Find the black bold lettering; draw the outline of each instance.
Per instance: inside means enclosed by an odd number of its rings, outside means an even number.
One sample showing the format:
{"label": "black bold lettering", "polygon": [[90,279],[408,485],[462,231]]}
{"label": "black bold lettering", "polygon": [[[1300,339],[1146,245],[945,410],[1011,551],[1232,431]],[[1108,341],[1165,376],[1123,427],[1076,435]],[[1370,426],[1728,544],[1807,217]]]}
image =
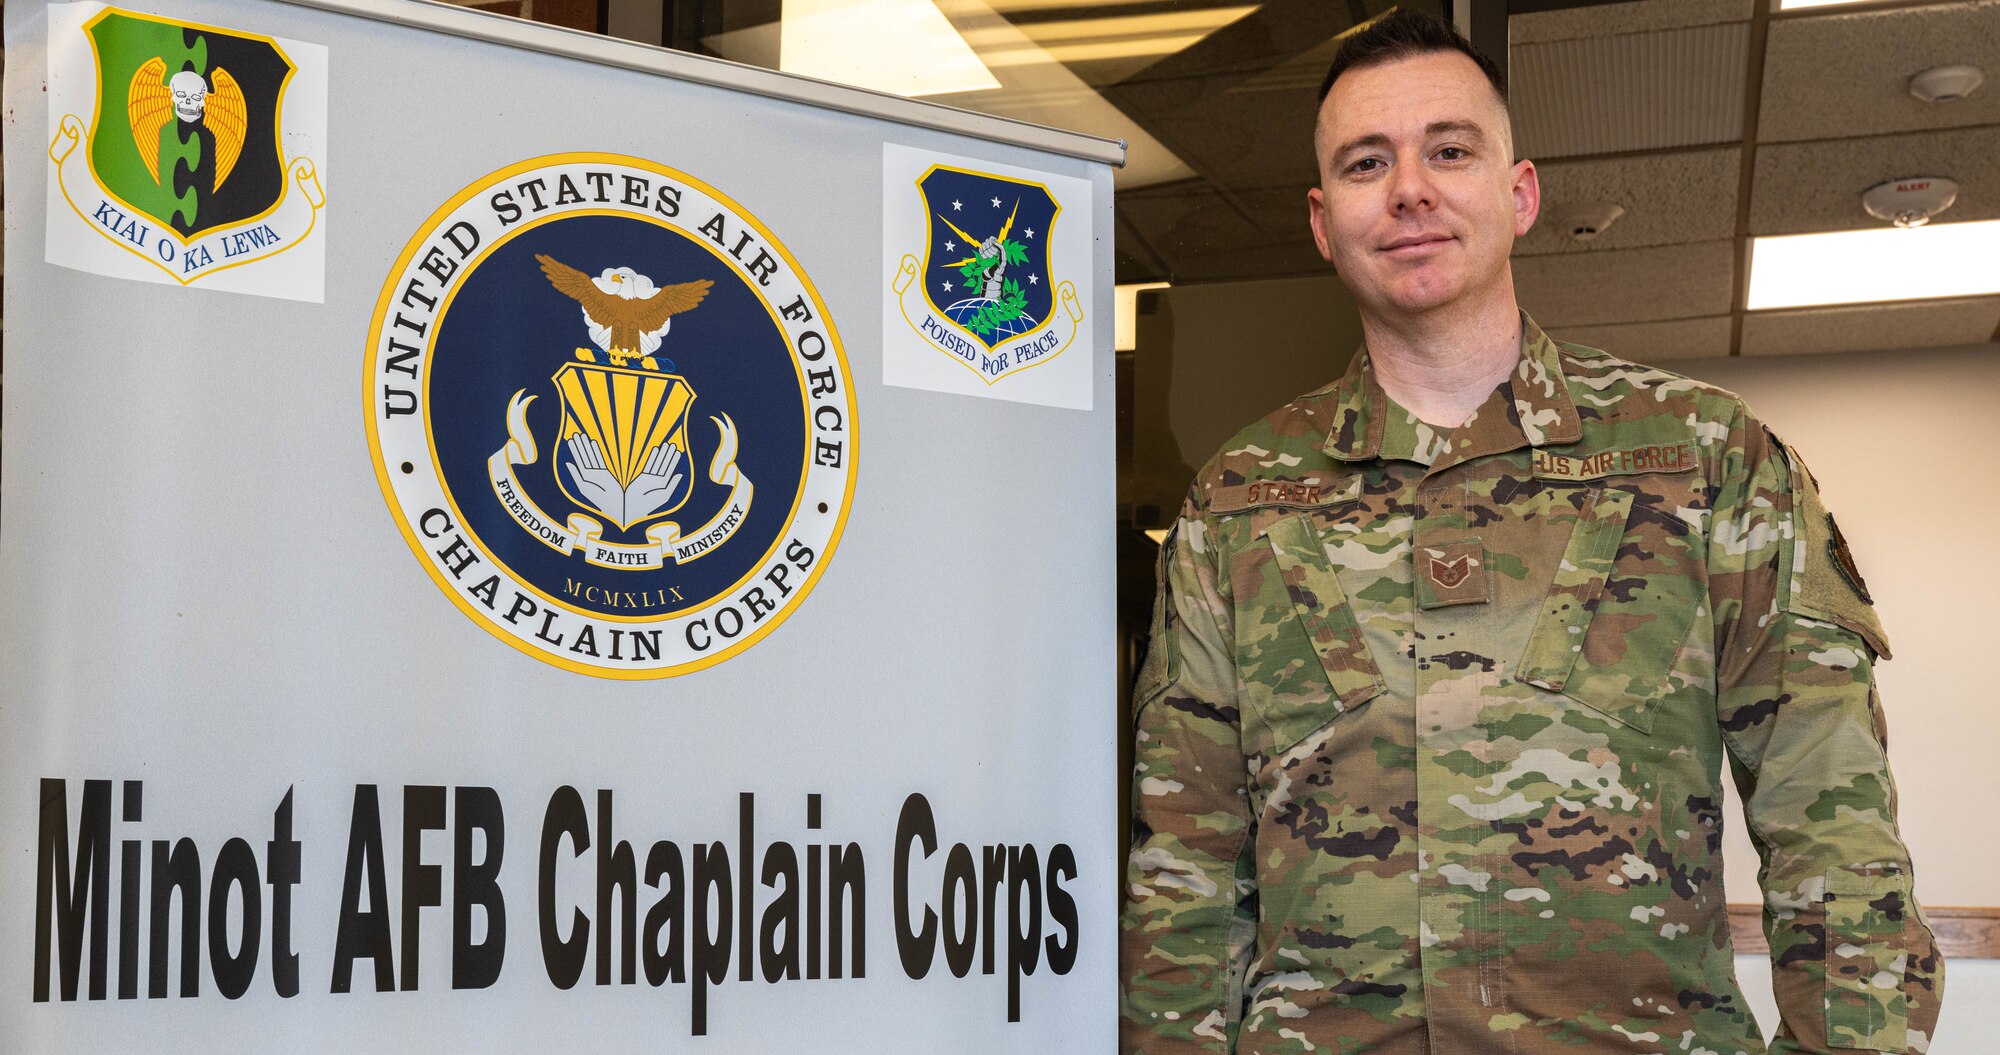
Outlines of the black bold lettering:
{"label": "black bold lettering", "polygon": [[[395,989],[392,939],[388,915],[386,875],[377,786],[370,784],[356,785],[331,984],[332,993],[350,992],[354,959],[367,958],[374,960],[376,992],[387,992]],[[360,911],[364,876],[369,910]]]}
{"label": "black bold lettering", "polygon": [[930,805],[921,793],[913,793],[907,797],[900,813],[896,836],[893,887],[899,957],[906,975],[913,979],[923,979],[927,974],[934,957],[938,925],[937,914],[926,903],[921,928],[913,929],[910,924],[910,847],[913,842],[921,844],[923,858],[928,860],[937,846],[934,817]]}
{"label": "black bold lettering", "polygon": [[553,984],[564,991],[573,987],[581,976],[588,950],[590,922],[580,910],[573,910],[569,937],[559,936],[555,904],[557,855],[564,836],[568,836],[574,846],[574,856],[580,856],[591,846],[587,816],[580,795],[572,786],[564,785],[553,794],[546,809],[541,838],[539,873],[539,909],[541,942],[545,967]]}
{"label": "black bold lettering", "polygon": [[[454,791],[453,922],[452,988],[457,989],[489,988],[498,979],[504,957],[506,938],[505,900],[497,883],[504,854],[504,815],[500,797],[492,787],[459,787]],[[486,925],[485,941],[472,943],[472,913],[475,906],[483,912]],[[483,836],[485,847],[483,860],[473,862],[474,834]]]}
{"label": "black bold lettering", "polygon": [[105,997],[110,826],[110,780],[85,780],[74,858],[69,849],[66,780],[45,778],[40,781],[41,812],[38,833],[37,878],[33,1001],[49,1001],[52,941],[61,967],[61,1000],[75,1001],[83,958],[83,934],[87,921],[91,936],[89,997],[97,1000]]}
{"label": "black bold lettering", "polygon": [[420,909],[434,906],[442,904],[441,866],[422,864],[421,837],[425,831],[442,831],[445,825],[446,792],[444,787],[432,785],[411,785],[404,788],[401,888],[401,987],[404,992],[419,989],[418,967],[420,955]]}
{"label": "black bold lettering", "polygon": [[[226,842],[217,856],[212,875],[208,908],[208,947],[212,973],[218,990],[228,999],[239,999],[247,990],[254,976],[261,938],[262,909],[260,880],[254,852],[248,842],[240,838],[232,838]],[[242,926],[240,946],[232,952],[228,945],[228,913],[231,887],[239,888],[242,900]]]}

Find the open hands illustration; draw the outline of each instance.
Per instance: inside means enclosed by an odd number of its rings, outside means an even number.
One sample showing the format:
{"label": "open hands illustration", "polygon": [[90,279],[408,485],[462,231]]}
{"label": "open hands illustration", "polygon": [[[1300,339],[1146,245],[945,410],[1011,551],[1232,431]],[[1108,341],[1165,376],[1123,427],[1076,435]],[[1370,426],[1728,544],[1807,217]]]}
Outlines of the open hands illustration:
{"label": "open hands illustration", "polygon": [[566,440],[572,459],[568,466],[570,478],[582,498],[599,511],[618,520],[621,525],[629,525],[654,513],[668,505],[685,476],[679,469],[684,454],[672,444],[661,443],[650,449],[641,472],[623,488],[605,464],[601,448],[594,439],[580,433]]}

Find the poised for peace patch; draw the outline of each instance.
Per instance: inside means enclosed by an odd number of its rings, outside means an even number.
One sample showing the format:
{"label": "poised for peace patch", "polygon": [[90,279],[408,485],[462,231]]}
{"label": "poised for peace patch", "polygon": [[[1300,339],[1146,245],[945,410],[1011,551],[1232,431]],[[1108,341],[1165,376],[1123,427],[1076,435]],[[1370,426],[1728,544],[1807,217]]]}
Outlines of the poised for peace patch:
{"label": "poised for peace patch", "polygon": [[326,120],[326,50],[318,45],[92,4],[62,4],[49,7],[50,119],[46,260],[53,264],[122,277],[319,302],[323,286],[323,168]]}
{"label": "poised for peace patch", "polygon": [[1080,409],[1090,407],[1093,352],[1085,306],[1089,301],[1092,225],[1089,184],[1078,179],[884,144],[884,382],[895,385]]}
{"label": "poised for peace patch", "polygon": [[383,288],[371,331],[367,380],[368,429],[378,477],[404,535],[432,578],[469,617],[514,647],[567,669],[611,678],[661,677],[706,667],[746,649],[788,616],[808,594],[832,553],[849,508],[855,471],[854,398],[841,343],[811,282],[769,230],[720,192],[681,172],[640,159],[608,154],[565,154],[526,161],[485,177],[439,209],[409,243]]}

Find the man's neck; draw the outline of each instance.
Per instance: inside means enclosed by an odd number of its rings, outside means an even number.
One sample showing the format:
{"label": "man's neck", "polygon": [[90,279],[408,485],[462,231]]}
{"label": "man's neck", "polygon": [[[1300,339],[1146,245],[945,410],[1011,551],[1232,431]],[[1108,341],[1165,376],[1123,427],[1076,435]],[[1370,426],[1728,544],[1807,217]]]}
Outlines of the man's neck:
{"label": "man's neck", "polygon": [[1492,298],[1466,311],[1386,318],[1364,310],[1362,314],[1364,337],[1372,368],[1389,397],[1433,428],[1453,429],[1462,424],[1512,371],[1521,357],[1522,327],[1518,308],[1510,295]]}

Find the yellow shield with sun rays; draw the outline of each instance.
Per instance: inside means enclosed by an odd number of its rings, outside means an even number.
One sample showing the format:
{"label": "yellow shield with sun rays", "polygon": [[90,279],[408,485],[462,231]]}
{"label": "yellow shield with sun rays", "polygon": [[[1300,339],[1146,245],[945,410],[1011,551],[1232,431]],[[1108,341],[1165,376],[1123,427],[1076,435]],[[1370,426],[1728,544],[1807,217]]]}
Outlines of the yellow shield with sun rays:
{"label": "yellow shield with sun rays", "polygon": [[560,455],[552,460],[559,486],[573,502],[607,516],[623,531],[643,521],[672,514],[684,504],[691,490],[693,453],[689,446],[688,417],[696,393],[679,374],[574,362],[565,364],[553,377],[563,409],[557,439],[559,453],[579,435],[592,442],[620,488],[631,488],[659,447],[669,444],[683,454],[677,471],[681,480],[665,505],[627,520],[622,509],[608,509],[579,490],[566,475],[567,460]]}

